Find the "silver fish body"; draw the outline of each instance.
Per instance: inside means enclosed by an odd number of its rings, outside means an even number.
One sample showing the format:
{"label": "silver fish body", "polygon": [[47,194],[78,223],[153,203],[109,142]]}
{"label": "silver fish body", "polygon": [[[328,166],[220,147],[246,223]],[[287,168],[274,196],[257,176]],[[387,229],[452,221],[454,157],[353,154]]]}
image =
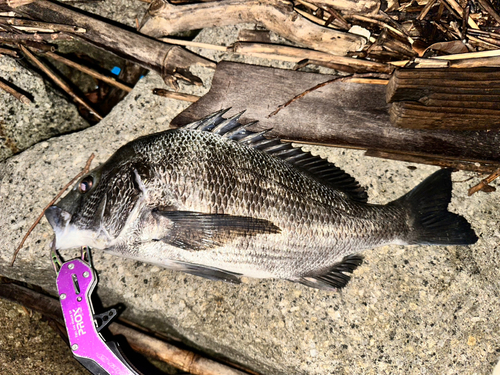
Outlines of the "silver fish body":
{"label": "silver fish body", "polygon": [[438,171],[402,198],[383,206],[366,203],[366,195],[357,182],[340,169],[322,159],[259,133],[248,132],[235,118],[226,120],[218,113],[185,127],[140,138],[122,147],[105,163],[82,178],[68,195],[45,213],[55,232],[55,244],[58,249],[86,245],[119,255],[214,279],[238,282],[240,276],[287,279],[322,289],[329,289],[346,286],[352,272],[362,261],[359,251],[391,243],[408,244],[428,243],[441,244],[472,244],[478,239],[464,218],[446,211],[451,195],[450,170]]}

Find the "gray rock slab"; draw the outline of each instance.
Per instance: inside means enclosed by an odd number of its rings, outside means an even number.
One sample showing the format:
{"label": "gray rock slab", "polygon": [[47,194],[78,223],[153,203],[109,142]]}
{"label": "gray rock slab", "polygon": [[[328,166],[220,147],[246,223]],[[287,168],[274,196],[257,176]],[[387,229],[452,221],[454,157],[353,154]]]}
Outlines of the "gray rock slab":
{"label": "gray rock slab", "polygon": [[[212,281],[109,255],[98,251],[94,252],[94,262],[100,277],[99,294],[106,306],[121,302],[127,306],[125,317],[153,329],[176,335],[187,343],[208,353],[222,356],[265,374],[489,374],[500,356],[499,250],[499,231],[498,193],[467,196],[467,188],[478,180],[466,181],[473,174],[461,172],[453,174],[454,188],[451,209],[465,216],[472,224],[481,240],[471,247],[389,246],[366,251],[366,260],[345,289],[337,293],[316,290],[285,281],[271,280],[246,280],[241,286]],[[0,274],[38,285],[55,294],[54,274],[48,248],[53,233],[45,218],[33,232],[12,268],[8,266],[13,250],[35,217],[66,182],[79,172],[92,152],[96,154],[94,166],[105,161],[118,147],[139,136],[167,129],[169,121],[188,104],[151,95],[151,89],[165,86],[158,76],[150,74],[98,125],[79,132],[47,140],[0,164]],[[368,188],[371,203],[386,203],[402,195],[437,168],[369,158],[358,151],[312,147],[312,151],[324,156],[349,172]],[[79,255],[76,250],[63,252],[66,259]]]}
{"label": "gray rock slab", "polygon": [[136,18],[140,22],[149,5],[148,3],[137,0],[107,0],[105,1],[75,2],[70,5],[74,7],[101,17],[129,27],[130,28],[136,29]]}
{"label": "gray rock slab", "polygon": [[22,66],[13,59],[7,56],[0,56],[0,77],[32,96],[33,103],[25,104],[0,89],[0,160],[4,160],[14,154],[24,150],[37,143],[52,137],[73,131],[80,130],[89,126],[87,122],[80,117],[75,106],[53,88],[47,85],[43,78]]}

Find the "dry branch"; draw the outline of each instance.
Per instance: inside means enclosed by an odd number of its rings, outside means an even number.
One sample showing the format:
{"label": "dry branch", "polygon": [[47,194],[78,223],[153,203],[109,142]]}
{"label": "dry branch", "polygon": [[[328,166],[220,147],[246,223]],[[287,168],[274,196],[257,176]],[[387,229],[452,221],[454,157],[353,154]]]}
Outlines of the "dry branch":
{"label": "dry branch", "polygon": [[80,33],[84,33],[87,31],[85,29],[80,27],[61,24],[56,24],[52,23],[35,21],[29,20],[10,17],[0,17],[0,25],[3,24],[11,25],[18,29],[23,31],[42,32],[59,32]]}
{"label": "dry branch", "polygon": [[44,64],[37,58],[24,46],[20,45],[21,51],[40,69],[46,74],[62,89],[69,95],[73,98],[74,101],[83,106],[94,116],[101,121],[103,117],[98,114],[88,103],[77,95],[75,93],[65,82],[54,73]]}
{"label": "dry branch", "polygon": [[31,104],[32,101],[26,96],[18,91],[16,89],[5,82],[0,78],[0,89],[2,89],[20,101],[25,104]]}
{"label": "dry branch", "polygon": [[273,44],[251,43],[246,43],[238,42],[232,48],[233,52],[245,55],[249,55],[257,57],[293,62],[297,63],[305,59],[321,61],[351,67],[356,72],[368,72],[389,73],[393,72],[393,68],[386,64],[369,61],[347,57],[337,56],[322,52],[287,46]]}
{"label": "dry branch", "polygon": [[469,197],[479,191],[490,192],[497,190],[493,187],[489,185],[489,184],[497,178],[500,177],[500,168],[499,168],[486,178],[482,180],[476,185],[470,188],[468,192]]}
{"label": "dry branch", "polygon": [[16,8],[15,11],[41,21],[61,24],[72,25],[86,29],[86,33],[78,33],[70,34],[96,46],[142,66],[147,69],[154,70],[164,78],[175,75],[180,78],[190,81],[189,67],[194,64],[199,64],[206,66],[215,67],[213,63],[180,47],[169,45],[94,18],[71,8],[43,0]]}
{"label": "dry branch", "polygon": [[198,96],[184,93],[169,91],[164,89],[156,88],[158,89],[153,89],[153,94],[164,97],[179,100],[191,102],[193,103],[199,100],[201,98]]}
{"label": "dry branch", "polygon": [[114,335],[122,335],[126,337],[131,348],[143,354],[162,361],[182,370],[194,375],[246,375],[248,374],[201,356],[189,351],[178,348],[172,345],[144,334],[138,331],[117,323],[111,323],[110,330]]}
{"label": "dry branch", "polygon": [[226,0],[217,2],[182,5],[177,6],[162,0],[154,0],[151,4],[147,14],[142,21],[140,32],[157,38],[167,36],[178,32],[216,26],[222,26],[247,22],[259,24],[272,31],[290,40],[313,49],[339,55],[344,55],[350,51],[359,51],[365,43],[365,39],[360,36],[323,27],[311,22],[293,10],[291,3],[275,0],[260,1],[256,0]]}

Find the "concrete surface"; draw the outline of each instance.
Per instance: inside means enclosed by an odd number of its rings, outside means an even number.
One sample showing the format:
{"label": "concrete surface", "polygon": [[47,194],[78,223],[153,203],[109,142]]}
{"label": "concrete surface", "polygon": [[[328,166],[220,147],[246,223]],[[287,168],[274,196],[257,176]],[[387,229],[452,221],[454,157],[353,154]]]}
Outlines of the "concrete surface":
{"label": "concrete surface", "polygon": [[36,143],[55,136],[88,127],[88,123],[80,117],[75,106],[71,103],[56,90],[46,84],[40,76],[26,69],[9,56],[0,56],[0,77],[20,89],[25,91],[25,95],[30,96],[33,102],[29,105],[23,103],[4,91],[0,89],[0,160],[4,160],[10,156],[26,149]]}

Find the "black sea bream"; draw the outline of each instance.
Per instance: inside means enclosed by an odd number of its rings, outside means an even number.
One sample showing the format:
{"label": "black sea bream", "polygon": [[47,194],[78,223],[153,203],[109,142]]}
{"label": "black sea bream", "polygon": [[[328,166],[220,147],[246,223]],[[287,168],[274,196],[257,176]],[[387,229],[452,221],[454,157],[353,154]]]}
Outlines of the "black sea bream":
{"label": "black sea bream", "polygon": [[353,270],[362,263],[361,251],[386,244],[417,244],[462,245],[476,243],[477,237],[464,217],[446,211],[451,198],[451,170],[441,170],[433,174],[406,195],[386,205],[367,204],[367,194],[354,179],[328,161],[275,139],[267,139],[264,133],[251,132],[238,122],[238,116],[225,120],[222,111],[184,127],[139,138],[123,146],[106,162],[83,177],[66,197],[45,213],[55,232],[55,248],[64,249],[85,245],[114,254],[213,279],[238,282],[241,276],[260,278],[280,278],[323,289],[345,287]]}

